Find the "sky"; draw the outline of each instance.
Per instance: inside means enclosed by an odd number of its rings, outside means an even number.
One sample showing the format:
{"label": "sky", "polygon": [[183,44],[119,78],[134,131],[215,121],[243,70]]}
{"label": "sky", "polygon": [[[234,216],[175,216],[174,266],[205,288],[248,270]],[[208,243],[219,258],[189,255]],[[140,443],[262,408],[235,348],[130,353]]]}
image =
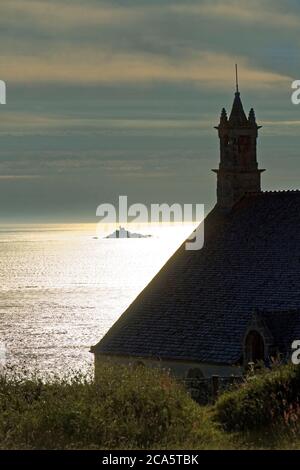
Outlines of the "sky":
{"label": "sky", "polygon": [[293,189],[299,187],[300,106],[291,104],[291,82],[300,78],[299,60],[300,44],[300,0],[238,0],[171,0],[0,0],[0,78],[7,84],[7,104],[0,107],[0,222],[96,222],[96,207],[103,203],[117,203],[119,195],[128,195],[128,203],[204,203],[207,211],[215,204],[216,180],[211,170],[219,164],[219,145],[215,128],[223,106],[230,112],[234,93],[234,64],[238,63],[241,95],[246,113],[253,106],[261,128],[258,146],[259,166],[268,170],[262,175],[263,189]]}

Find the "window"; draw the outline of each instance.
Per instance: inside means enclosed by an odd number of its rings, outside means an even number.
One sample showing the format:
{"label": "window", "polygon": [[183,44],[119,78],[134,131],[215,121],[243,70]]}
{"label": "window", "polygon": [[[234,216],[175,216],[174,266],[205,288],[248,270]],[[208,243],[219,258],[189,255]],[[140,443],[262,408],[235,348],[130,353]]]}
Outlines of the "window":
{"label": "window", "polygon": [[253,330],[248,333],[246,338],[245,345],[245,358],[247,363],[252,362],[254,363],[265,360],[265,346],[263,338],[261,334],[257,331]]}
{"label": "window", "polygon": [[248,136],[239,136],[238,140],[239,152],[241,153],[245,153],[249,151],[251,143],[250,137]]}

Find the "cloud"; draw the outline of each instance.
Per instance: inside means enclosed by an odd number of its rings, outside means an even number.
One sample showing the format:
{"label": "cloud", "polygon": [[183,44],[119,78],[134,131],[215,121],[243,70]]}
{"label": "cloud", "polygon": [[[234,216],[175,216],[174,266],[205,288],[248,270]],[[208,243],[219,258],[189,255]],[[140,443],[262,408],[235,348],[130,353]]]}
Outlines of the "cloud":
{"label": "cloud", "polygon": [[158,2],[149,1],[127,2],[116,2],[88,0],[84,2],[77,0],[23,0],[11,0],[1,7],[1,18],[12,23],[21,14],[22,22],[32,20],[36,28],[41,26],[47,30],[54,31],[59,30],[63,31],[84,26],[119,25],[136,23],[142,20],[149,22],[150,15],[166,15],[175,14],[184,21],[184,15],[198,15],[224,21],[236,21],[246,23],[262,23],[267,27],[274,25],[280,27],[289,27],[298,28],[299,20],[292,5],[282,6],[282,3],[274,0],[226,0],[200,0],[180,2],[175,0],[170,2],[162,0]]}
{"label": "cloud", "polygon": [[229,55],[210,52],[189,51],[184,58],[174,59],[153,54],[123,53],[113,52],[100,48],[70,48],[62,46],[56,55],[49,54],[16,58],[11,56],[2,56],[0,63],[3,74],[3,79],[8,82],[35,83],[44,82],[49,83],[54,82],[74,84],[93,84],[173,82],[191,82],[213,86],[226,87],[233,82],[233,69],[235,61],[239,63],[240,76],[242,77],[244,86],[250,88],[266,86],[279,85],[290,82],[292,78],[283,74],[265,70],[251,65],[245,57],[234,57]]}
{"label": "cloud", "polygon": [[0,65],[0,78],[7,82],[7,105],[1,107],[0,192],[2,204],[0,213],[25,215],[32,214],[64,214],[70,218],[69,209],[74,215],[74,221],[93,213],[100,200],[113,201],[120,188],[134,200],[175,200],[191,201],[195,197],[215,203],[215,179],[210,170],[219,160],[218,139],[213,128],[223,105],[230,111],[234,88],[234,63],[239,63],[240,86],[246,111],[253,105],[263,129],[260,133],[259,158],[269,159],[267,178],[270,188],[282,185],[282,154],[286,157],[284,171],[293,176],[299,174],[297,149],[299,132],[297,109],[291,105],[290,96],[292,77],[297,79],[299,39],[298,35],[299,7],[296,0],[251,0],[184,0],[10,0],[1,2],[0,31],[1,50]]}
{"label": "cloud", "polygon": [[31,21],[36,28],[43,28],[49,31],[63,31],[75,28],[87,26],[91,27],[96,26],[117,24],[124,23],[131,23],[144,17],[147,13],[147,9],[140,7],[131,8],[120,6],[112,6],[111,4],[104,2],[96,4],[92,2],[78,2],[77,0],[67,1],[63,0],[59,1],[55,0],[48,1],[32,0],[11,0],[1,7],[1,18],[12,25],[20,14],[23,23]]}
{"label": "cloud", "polygon": [[247,0],[231,0],[223,1],[217,0],[211,1],[212,0],[198,3],[176,4],[169,7],[173,11],[182,14],[186,13],[190,14],[210,17],[215,19],[220,18],[224,21],[235,21],[247,24],[261,24],[268,30],[272,25],[280,28],[299,28],[299,17],[293,13],[288,13],[277,3],[273,0],[253,0],[250,2]]}
{"label": "cloud", "polygon": [[264,136],[280,136],[283,138],[289,136],[293,136],[298,137],[300,128],[300,120],[280,120],[276,121],[272,120],[263,120],[261,123],[264,129]]}
{"label": "cloud", "polygon": [[32,179],[41,178],[41,175],[0,175],[0,180],[25,180]]}
{"label": "cloud", "polygon": [[[299,16],[282,12],[276,1],[263,0],[250,2],[230,0],[223,1],[151,2],[107,2],[88,0],[84,3],[77,0],[44,0],[11,0],[2,7],[0,26],[8,34],[0,33],[4,52],[0,58],[1,78],[7,82],[9,101],[10,84],[32,84],[103,85],[124,86],[136,84],[143,86],[162,84],[186,84],[210,89],[218,85],[218,89],[232,88],[234,63],[238,61],[242,88],[288,87],[292,79],[288,72],[268,61],[261,49],[256,49],[259,42],[252,30],[254,21],[264,25],[266,29],[282,20],[283,26],[298,24]],[[235,39],[237,33],[230,27],[232,20],[245,27],[244,45]],[[199,28],[195,25],[199,16]],[[15,31],[15,37],[8,31]],[[251,49],[259,51],[252,54]]]}
{"label": "cloud", "polygon": [[[254,23],[264,26],[264,38],[269,38],[267,32],[272,25],[291,30],[299,25],[299,15],[286,12],[276,1],[265,0],[249,2],[242,0],[215,1],[159,2],[107,2],[88,0],[84,3],[77,0],[43,0],[11,0],[2,7],[0,22],[2,49],[4,53],[0,58],[1,78],[9,82],[40,83],[54,82],[76,84],[112,84],[170,82],[196,82],[209,86],[221,77],[225,87],[232,81],[234,62],[239,61],[241,75],[245,76],[245,86],[255,88],[257,83],[264,86],[276,85],[291,79],[260,55],[263,48],[258,48],[261,38],[257,38],[252,28]],[[244,34],[239,44],[236,31],[231,26],[232,21],[244,28]],[[250,52],[258,47],[257,52]],[[266,42],[265,47],[271,47]]]}
{"label": "cloud", "polygon": [[0,130],[1,135],[19,136],[30,135],[34,136],[41,135],[83,135],[96,134],[113,135],[126,133],[126,135],[139,135],[158,134],[166,135],[166,131],[199,134],[199,130],[204,131],[211,128],[211,122],[206,119],[182,119],[178,118],[168,119],[152,119],[142,118],[138,119],[116,118],[85,117],[64,116],[59,113],[56,115],[46,114],[42,115],[37,113],[23,111],[25,112],[9,112],[5,114],[5,118]]}

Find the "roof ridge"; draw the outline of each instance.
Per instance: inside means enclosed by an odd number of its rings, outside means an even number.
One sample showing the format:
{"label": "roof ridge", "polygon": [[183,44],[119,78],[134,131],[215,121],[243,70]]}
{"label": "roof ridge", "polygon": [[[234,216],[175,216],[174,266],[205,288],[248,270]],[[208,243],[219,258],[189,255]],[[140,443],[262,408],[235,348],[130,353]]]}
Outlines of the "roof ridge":
{"label": "roof ridge", "polygon": [[291,189],[287,190],[274,190],[262,191],[262,193],[268,193],[266,194],[271,193],[295,193],[300,192],[300,189]]}
{"label": "roof ridge", "polygon": [[295,195],[300,195],[300,189],[295,189],[293,190],[279,190],[259,191],[245,192],[241,198],[235,204],[232,209],[232,212],[242,207],[249,202],[249,199],[256,198],[260,198],[266,196],[290,195],[292,194]]}
{"label": "roof ridge", "polygon": [[296,314],[300,313],[300,307],[295,307],[293,308],[283,308],[275,309],[259,308],[255,310],[255,313],[259,315],[270,314],[282,314],[291,313]]}
{"label": "roof ridge", "polygon": [[283,194],[296,193],[300,193],[300,189],[291,189],[287,190],[275,190],[259,191],[245,192],[244,196],[248,196],[246,197],[253,196],[262,196],[268,194]]}

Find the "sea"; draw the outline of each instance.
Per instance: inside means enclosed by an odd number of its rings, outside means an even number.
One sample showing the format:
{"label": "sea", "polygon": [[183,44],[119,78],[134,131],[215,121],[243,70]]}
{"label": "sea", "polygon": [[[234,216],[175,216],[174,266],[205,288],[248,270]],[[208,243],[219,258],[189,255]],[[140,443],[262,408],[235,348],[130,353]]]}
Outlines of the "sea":
{"label": "sea", "polygon": [[96,344],[158,271],[194,228],[192,224],[170,224],[125,227],[134,232],[152,235],[147,238],[115,239],[105,239],[106,233],[99,231],[95,224],[39,224],[1,225],[0,230],[0,364],[9,373],[32,373],[43,376],[66,376],[79,371],[84,374],[93,372],[93,356],[89,351],[91,346]]}

